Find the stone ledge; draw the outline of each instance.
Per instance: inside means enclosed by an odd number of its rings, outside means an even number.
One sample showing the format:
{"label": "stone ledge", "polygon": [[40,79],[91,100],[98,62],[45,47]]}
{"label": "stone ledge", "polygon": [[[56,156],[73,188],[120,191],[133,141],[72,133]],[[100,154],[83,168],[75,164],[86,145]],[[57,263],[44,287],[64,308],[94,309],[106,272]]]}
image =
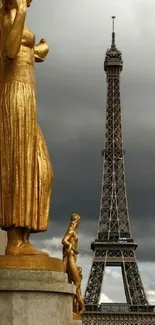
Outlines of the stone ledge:
{"label": "stone ledge", "polygon": [[46,271],[35,271],[19,270],[11,269],[13,270],[2,269],[0,271],[0,291],[10,291],[14,292],[17,291],[21,291],[25,292],[29,291],[45,292],[62,293],[67,294],[71,294],[71,295],[75,294],[75,286],[67,282],[67,274],[58,272]]}
{"label": "stone ledge", "polygon": [[15,280],[19,281],[19,280],[36,281],[43,281],[51,283],[52,282],[66,282],[67,284],[68,279],[67,274],[63,272],[50,271],[40,270],[32,270],[14,269],[6,268],[4,269],[0,269],[0,280],[10,280],[15,281]]}
{"label": "stone ledge", "polygon": [[71,294],[75,294],[75,289],[74,285],[67,283],[62,283],[58,282],[52,283],[39,283],[37,282],[29,283],[26,281],[15,281],[11,283],[8,283],[8,279],[7,281],[1,281],[1,278],[0,280],[0,291],[11,291],[13,292],[18,291],[22,291],[24,292],[29,291],[47,292]]}

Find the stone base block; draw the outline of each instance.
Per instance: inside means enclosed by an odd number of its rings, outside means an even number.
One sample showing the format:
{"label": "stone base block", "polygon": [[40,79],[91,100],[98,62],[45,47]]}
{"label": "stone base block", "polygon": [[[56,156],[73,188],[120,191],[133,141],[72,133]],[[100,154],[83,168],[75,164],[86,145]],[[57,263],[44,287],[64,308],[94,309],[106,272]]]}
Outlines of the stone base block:
{"label": "stone base block", "polygon": [[[2,269],[0,272],[0,325],[66,325],[73,325],[72,310],[73,294],[75,293],[75,289],[73,285],[67,283],[67,275],[61,272],[45,271]],[[77,322],[76,325],[80,325],[82,324]]]}
{"label": "stone base block", "polygon": [[74,320],[72,324],[75,325],[82,325],[82,321],[80,320]]}

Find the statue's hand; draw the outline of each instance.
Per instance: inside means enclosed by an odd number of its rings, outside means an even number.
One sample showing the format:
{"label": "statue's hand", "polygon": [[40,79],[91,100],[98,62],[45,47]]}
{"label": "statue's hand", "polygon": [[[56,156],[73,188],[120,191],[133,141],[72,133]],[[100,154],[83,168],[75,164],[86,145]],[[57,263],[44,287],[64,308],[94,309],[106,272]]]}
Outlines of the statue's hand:
{"label": "statue's hand", "polygon": [[44,50],[46,55],[48,54],[49,50],[48,44],[45,39],[41,39],[39,43],[39,45],[41,45]]}
{"label": "statue's hand", "polygon": [[79,254],[79,252],[74,248],[72,248],[75,254]]}
{"label": "statue's hand", "polygon": [[45,39],[41,39],[40,42],[40,44],[46,44],[44,43],[48,44],[47,43]]}
{"label": "statue's hand", "polygon": [[13,0],[13,4],[18,11],[19,9],[25,12],[26,12],[27,6],[27,0]]}
{"label": "statue's hand", "polygon": [[43,62],[45,59],[49,51],[49,48],[47,42],[43,39],[41,39],[38,45],[37,43],[34,48],[35,57],[35,61],[38,62]]}

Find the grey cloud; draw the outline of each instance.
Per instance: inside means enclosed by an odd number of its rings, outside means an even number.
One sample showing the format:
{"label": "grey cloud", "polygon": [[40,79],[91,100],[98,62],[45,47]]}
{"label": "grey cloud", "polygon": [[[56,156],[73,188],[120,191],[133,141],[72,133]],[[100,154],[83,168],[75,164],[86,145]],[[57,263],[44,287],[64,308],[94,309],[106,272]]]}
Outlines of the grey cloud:
{"label": "grey cloud", "polygon": [[138,258],[142,260],[154,260],[151,250],[153,244],[154,232],[153,226],[155,209],[154,196],[155,188],[154,179],[155,152],[153,148],[155,119],[154,108],[155,98],[154,94],[155,74],[155,67],[154,60],[155,46],[152,41],[154,33],[154,21],[145,17],[146,9],[150,18],[155,8],[155,3],[149,0],[146,7],[145,1],[134,0],[118,1],[111,0],[106,2],[90,0],[68,0],[64,1],[58,0],[43,5],[41,0],[36,0],[29,12],[29,25],[36,32],[37,40],[44,36],[48,41],[51,49],[47,62],[36,67],[39,121],[44,133],[52,159],[55,175],[50,220],[56,224],[49,228],[48,233],[41,236],[49,238],[55,234],[61,235],[71,213],[77,211],[84,217],[81,226],[81,232],[88,236],[91,240],[96,236],[100,199],[102,163],[100,152],[104,145],[105,114],[106,100],[106,80],[103,65],[105,52],[111,41],[111,27],[110,16],[116,13],[116,39],[118,48],[123,51],[124,69],[121,76],[121,91],[124,139],[124,146],[127,151],[125,156],[126,176],[130,216],[135,240],[139,241]]}

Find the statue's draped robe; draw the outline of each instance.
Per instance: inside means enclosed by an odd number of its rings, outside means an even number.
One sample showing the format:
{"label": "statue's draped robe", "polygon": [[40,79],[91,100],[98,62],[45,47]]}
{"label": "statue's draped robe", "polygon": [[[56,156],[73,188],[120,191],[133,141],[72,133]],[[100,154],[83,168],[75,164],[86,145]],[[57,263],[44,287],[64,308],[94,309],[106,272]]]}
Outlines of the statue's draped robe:
{"label": "statue's draped robe", "polygon": [[26,26],[24,28],[21,48],[17,58],[10,60],[2,52],[3,64],[2,76],[0,82],[0,227],[6,229],[11,226],[31,228],[32,231],[43,231],[47,229],[51,189],[51,183],[53,174],[46,145],[41,131],[37,122],[37,115],[34,72],[35,50],[34,51],[35,37]]}

